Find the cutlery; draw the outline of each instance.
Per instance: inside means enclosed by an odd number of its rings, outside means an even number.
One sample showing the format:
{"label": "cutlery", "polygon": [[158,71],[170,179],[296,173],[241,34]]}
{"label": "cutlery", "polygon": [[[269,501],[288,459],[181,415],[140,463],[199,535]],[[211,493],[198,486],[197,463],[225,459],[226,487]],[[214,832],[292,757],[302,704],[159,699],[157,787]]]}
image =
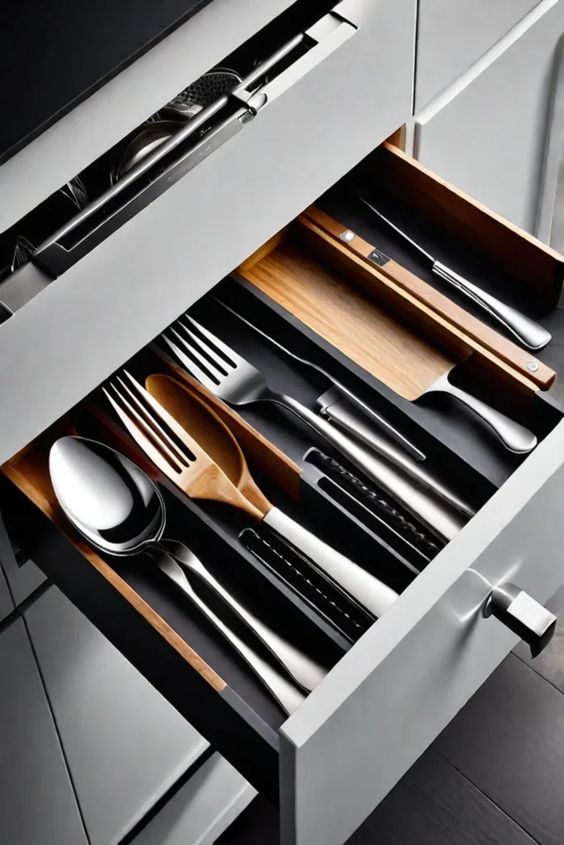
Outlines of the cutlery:
{"label": "cutlery", "polygon": [[[215,301],[222,307],[285,355],[294,360],[304,367],[308,368],[327,380],[328,384],[337,388],[347,399],[353,405],[365,414],[376,425],[382,429],[395,441],[416,460],[421,461],[425,459],[425,454],[398,430],[385,418],[364,402],[352,391],[320,365],[300,356],[286,347],[272,336],[261,329],[254,323],[233,309],[222,300],[214,297]],[[395,454],[390,450],[387,455],[391,457]]]}
{"label": "cutlery", "polygon": [[174,119],[187,120],[191,119],[203,109],[211,105],[218,99],[230,93],[231,90],[242,83],[242,77],[235,71],[228,68],[216,67],[206,73],[182,91],[168,103],[161,111],[165,115]]}
{"label": "cutlery", "polygon": [[412,513],[442,539],[452,539],[468,519],[467,515],[432,496],[413,484],[408,476],[384,457],[356,442],[349,436],[292,397],[273,391],[259,370],[187,314],[161,335],[182,366],[196,377],[211,392],[230,405],[236,407],[261,402],[271,402],[285,407],[333,446],[365,475],[400,501],[403,506]]}
{"label": "cutlery", "polygon": [[[399,468],[462,514],[469,518],[475,514],[473,510],[413,460],[422,461],[426,456],[413,444],[388,422],[321,366],[299,356],[222,301],[215,300],[238,319],[290,358],[318,373],[330,383],[331,387],[317,398],[316,403],[319,407],[321,416],[340,428],[353,438],[369,446]],[[398,442],[403,449],[396,448],[388,439],[375,429],[373,423],[382,429],[384,435],[388,435]],[[329,441],[333,431],[324,427],[317,432]],[[334,441],[332,445],[339,447]]]}
{"label": "cutlery", "polygon": [[360,201],[372,212],[390,227],[429,263],[434,274],[466,296],[491,317],[506,328],[522,345],[531,350],[540,350],[550,342],[551,334],[538,323],[485,291],[436,259],[375,207],[363,197],[359,196]]}
{"label": "cutlery", "polygon": [[110,175],[111,183],[115,184],[146,157],[175,135],[179,128],[179,123],[173,120],[156,120],[146,122],[133,137],[126,147],[119,162],[113,168]]}
{"label": "cutlery", "polygon": [[255,633],[269,651],[302,688],[309,691],[322,680],[325,670],[273,631],[241,605],[227,592],[188,548],[181,543],[163,538],[166,519],[165,504],[158,488],[140,468],[127,458],[104,444],[76,436],[66,436],[56,441],[51,448],[49,458],[49,471],[56,496],[67,518],[93,547],[114,556],[149,555],[165,575],[177,585],[235,648],[287,712],[293,712],[304,699],[302,693],[265,661],[224,623],[194,590],[186,573],[195,574],[228,604],[242,622]]}
{"label": "cutlery", "polygon": [[[459,389],[454,390],[448,378],[438,379],[454,369],[460,361],[458,354],[430,342],[424,333],[399,320],[364,291],[338,275],[330,272],[315,272],[306,264],[299,271],[290,258],[288,266],[274,255],[270,267],[259,262],[244,275],[249,281],[324,338],[346,354],[354,361],[405,399],[414,402],[431,390],[453,394],[475,413],[483,425],[493,432],[508,451],[525,455],[537,445],[535,434],[499,412],[490,413],[490,406],[483,402],[473,402],[473,396]],[[335,314],[335,302],[346,296],[346,308]],[[304,297],[304,283],[308,286]]]}
{"label": "cutlery", "polygon": [[257,522],[265,524],[299,549],[361,604],[379,618],[397,598],[397,593],[314,535],[271,503],[254,482],[239,444],[230,430],[207,404],[192,393],[186,384],[166,375],[151,375],[146,380],[147,390],[139,384],[125,371],[126,381],[119,377],[103,391],[129,432],[163,473],[191,498],[225,503],[241,510]]}

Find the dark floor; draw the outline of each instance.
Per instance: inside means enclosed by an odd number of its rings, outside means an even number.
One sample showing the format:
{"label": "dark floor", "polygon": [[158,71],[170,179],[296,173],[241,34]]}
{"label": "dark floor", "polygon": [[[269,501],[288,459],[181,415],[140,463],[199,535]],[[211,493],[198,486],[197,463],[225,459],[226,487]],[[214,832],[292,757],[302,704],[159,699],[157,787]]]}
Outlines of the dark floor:
{"label": "dark floor", "polygon": [[[564,845],[564,586],[547,605],[559,616],[559,624],[552,642],[540,656],[532,661],[526,648],[520,644],[490,678],[350,840],[350,845],[474,845]],[[259,797],[219,841],[217,845],[277,845],[277,813]]]}

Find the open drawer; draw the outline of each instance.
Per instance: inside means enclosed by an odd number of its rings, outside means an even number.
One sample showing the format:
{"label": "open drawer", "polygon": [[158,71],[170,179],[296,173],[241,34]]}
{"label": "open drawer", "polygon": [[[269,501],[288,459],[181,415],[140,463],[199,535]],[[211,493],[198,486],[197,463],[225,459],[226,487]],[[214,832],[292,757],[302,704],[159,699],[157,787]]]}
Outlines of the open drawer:
{"label": "open drawer", "polygon": [[[219,359],[225,376],[235,362],[196,328],[183,335],[193,346],[181,356],[161,337],[147,348],[148,337],[119,362],[141,386],[148,375],[160,373],[196,392],[233,431],[263,492],[280,508],[399,595],[383,614],[371,614],[359,601],[353,601],[305,557],[249,514],[183,493],[159,460],[150,461],[122,417],[127,406],[96,368],[85,376],[85,390],[95,389],[3,465],[2,510],[13,537],[84,612],[184,715],[259,789],[280,802],[283,843],[341,845],[478,688],[517,641],[515,632],[486,614],[503,585],[518,584],[518,602],[535,609],[539,623],[537,648],[550,632],[551,621],[524,593],[542,604],[563,581],[564,505],[564,408],[553,398],[564,329],[557,303],[564,267],[562,258],[469,200],[393,148],[385,145],[205,295],[187,283],[175,319],[189,306],[191,316],[266,374],[269,383],[312,410],[319,395],[337,381],[381,414],[405,440],[392,440],[393,449],[415,446],[427,456],[421,465],[457,503],[457,525],[444,534],[386,474],[380,485],[361,467],[276,406],[266,403],[229,406],[217,397]],[[220,581],[258,616],[329,671],[288,717],[227,643],[151,565],[99,553],[71,528],[55,499],[48,472],[48,452],[57,438],[74,432],[103,442],[129,456],[158,482],[167,507],[167,532],[190,547]],[[361,191],[442,260],[520,307],[551,330],[552,342],[539,354],[526,352],[450,298],[419,262],[357,200]],[[524,455],[506,449],[490,428],[453,399],[423,389],[452,366],[451,380],[536,436],[539,445]],[[330,373],[329,385],[321,387],[305,360]],[[388,256],[410,272],[394,279]],[[510,608],[493,607],[517,631]],[[191,414],[182,418],[187,431],[194,423]],[[186,374],[186,363],[203,384]],[[166,332],[178,348],[179,336]]]}

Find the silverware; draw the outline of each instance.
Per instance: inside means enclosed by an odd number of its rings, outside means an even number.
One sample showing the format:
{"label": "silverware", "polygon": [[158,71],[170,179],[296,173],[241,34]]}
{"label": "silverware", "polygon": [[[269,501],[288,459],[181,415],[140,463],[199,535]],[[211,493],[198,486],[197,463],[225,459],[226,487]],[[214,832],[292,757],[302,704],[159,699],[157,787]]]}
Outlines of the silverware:
{"label": "silverware", "polygon": [[195,376],[211,392],[232,406],[242,406],[259,402],[272,402],[286,408],[337,449],[369,478],[389,493],[442,539],[451,539],[468,519],[443,501],[439,502],[416,486],[400,469],[381,456],[356,442],[343,432],[292,397],[272,390],[259,370],[189,316],[185,315],[160,336],[184,368]]}
{"label": "silverware", "polygon": [[[220,300],[215,300],[234,316],[287,356],[324,377],[331,387],[317,398],[316,402],[322,416],[362,444],[366,445],[398,467],[420,484],[468,518],[474,516],[474,511],[414,461],[426,460],[424,453],[381,416],[321,366],[299,356]],[[403,448],[397,449],[389,439],[397,442]]]}
{"label": "silverware", "polygon": [[[220,502],[241,510],[253,520],[266,525],[299,549],[320,569],[327,574],[376,617],[380,617],[398,598],[397,593],[361,567],[323,541],[270,502],[253,480],[238,442],[228,427],[202,399],[194,394],[186,384],[166,375],[152,375],[147,380],[147,391],[128,374],[124,372],[127,382],[119,377],[104,390],[108,400],[130,434],[163,473],[188,495],[195,499]],[[165,404],[173,409],[174,415],[169,412]],[[191,428],[197,431],[193,437],[190,432]]]}
{"label": "silverware", "polygon": [[206,73],[182,91],[159,111],[166,116],[174,119],[189,120],[197,114],[204,108],[210,106],[213,102],[227,94],[242,82],[242,77],[235,71],[228,68],[216,67]]}
{"label": "silverware", "polygon": [[550,342],[551,334],[538,323],[485,291],[436,259],[363,197],[359,196],[359,200],[399,235],[429,263],[434,274],[455,288],[471,300],[491,317],[506,328],[522,345],[531,350],[540,350]]}
{"label": "silverware", "polygon": [[303,701],[304,695],[229,628],[194,590],[186,573],[195,575],[204,582],[226,603],[303,689],[310,690],[322,680],[325,670],[253,615],[230,595],[190,550],[180,542],[163,539],[166,517],[164,501],[157,487],[140,468],[126,457],[101,443],[83,438],[69,436],[58,439],[50,449],[49,468],[55,494],[68,519],[93,547],[115,556],[128,556],[142,553],[149,555],[164,573],[173,580],[233,646],[255,672],[286,712],[292,713]]}
{"label": "silverware", "polygon": [[134,136],[125,149],[120,160],[114,167],[110,175],[112,184],[115,184],[144,159],[172,137],[179,129],[179,124],[173,120],[156,120],[145,123]]}
{"label": "silverware", "polygon": [[[328,384],[337,388],[345,396],[348,401],[366,415],[373,423],[384,431],[391,439],[397,443],[416,460],[421,461],[425,460],[425,454],[386,419],[364,402],[352,391],[320,365],[302,357],[291,351],[273,337],[265,332],[249,320],[221,300],[215,298],[216,302],[240,321],[246,325],[280,351],[303,366],[315,372],[327,380]],[[320,395],[318,402],[323,411],[324,404]],[[386,452],[388,457],[392,457],[392,452]]]}

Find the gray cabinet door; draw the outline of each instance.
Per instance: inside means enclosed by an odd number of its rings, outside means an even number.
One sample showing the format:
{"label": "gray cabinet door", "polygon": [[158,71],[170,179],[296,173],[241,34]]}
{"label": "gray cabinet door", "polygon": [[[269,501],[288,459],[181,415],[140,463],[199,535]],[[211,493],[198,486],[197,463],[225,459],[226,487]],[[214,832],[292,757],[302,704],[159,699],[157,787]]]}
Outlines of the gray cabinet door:
{"label": "gray cabinet door", "polygon": [[522,228],[536,235],[539,216],[540,194],[558,43],[564,33],[564,0],[543,0],[499,45],[500,50],[492,50],[489,63],[479,63],[417,116],[415,127],[415,155],[423,164]]}
{"label": "gray cabinet door", "polygon": [[70,771],[77,793],[91,845],[111,845],[120,841],[179,779],[208,747],[207,743],[69,601],[56,587],[50,587],[25,612],[25,617],[53,710]]}
{"label": "gray cabinet door", "polygon": [[7,845],[87,845],[87,841],[60,745],[38,670],[22,619],[16,616],[0,634],[0,842]]}
{"label": "gray cabinet door", "polygon": [[418,25],[415,106],[416,113],[443,89],[466,71],[522,18],[538,4],[538,0],[452,0],[420,0]]}

